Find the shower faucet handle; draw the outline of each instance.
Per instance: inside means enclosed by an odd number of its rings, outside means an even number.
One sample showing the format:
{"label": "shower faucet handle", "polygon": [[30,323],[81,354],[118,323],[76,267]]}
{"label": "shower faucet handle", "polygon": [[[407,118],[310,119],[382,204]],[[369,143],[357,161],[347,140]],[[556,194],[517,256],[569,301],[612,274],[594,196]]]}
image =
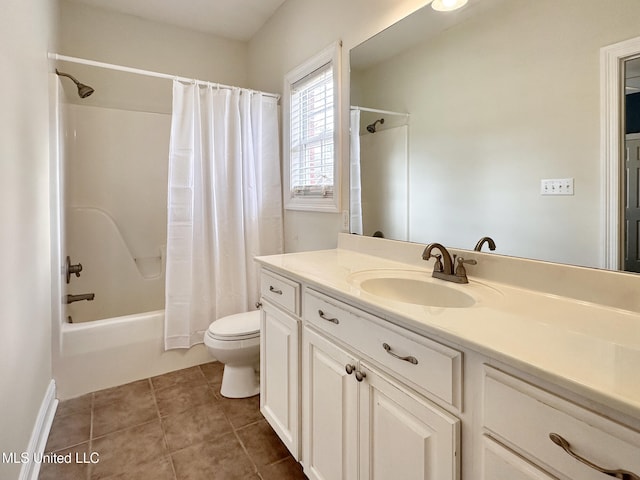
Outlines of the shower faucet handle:
{"label": "shower faucet handle", "polygon": [[82,264],[78,263],[79,264],[72,265],[69,256],[66,256],[65,269],[66,283],[69,284],[70,282],[71,274],[75,274],[76,277],[80,277],[80,273],[83,269]]}

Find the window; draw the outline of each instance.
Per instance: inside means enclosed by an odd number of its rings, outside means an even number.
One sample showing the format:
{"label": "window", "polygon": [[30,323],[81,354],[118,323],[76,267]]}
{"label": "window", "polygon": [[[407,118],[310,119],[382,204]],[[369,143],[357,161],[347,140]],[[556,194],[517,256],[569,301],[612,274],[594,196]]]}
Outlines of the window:
{"label": "window", "polygon": [[339,196],[340,190],[338,157],[340,153],[339,136],[339,96],[338,92],[339,72],[339,44],[336,43],[287,74],[285,78],[284,99],[286,103],[284,136],[285,154],[285,207],[289,209],[337,212],[339,208]]}

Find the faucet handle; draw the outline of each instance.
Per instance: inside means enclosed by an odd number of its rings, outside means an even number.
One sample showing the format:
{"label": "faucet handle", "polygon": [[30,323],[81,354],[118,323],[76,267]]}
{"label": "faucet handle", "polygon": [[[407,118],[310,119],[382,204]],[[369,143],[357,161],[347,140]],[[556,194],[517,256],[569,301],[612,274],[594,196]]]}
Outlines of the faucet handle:
{"label": "faucet handle", "polygon": [[458,277],[462,277],[466,278],[466,270],[463,264],[476,265],[477,261],[473,259],[465,259],[462,257],[458,257],[456,260],[457,266],[456,264],[455,275]]}
{"label": "faucet handle", "polygon": [[436,259],[434,265],[434,272],[443,272],[444,268],[441,260],[442,256],[441,254],[432,254],[434,255],[430,255]]}

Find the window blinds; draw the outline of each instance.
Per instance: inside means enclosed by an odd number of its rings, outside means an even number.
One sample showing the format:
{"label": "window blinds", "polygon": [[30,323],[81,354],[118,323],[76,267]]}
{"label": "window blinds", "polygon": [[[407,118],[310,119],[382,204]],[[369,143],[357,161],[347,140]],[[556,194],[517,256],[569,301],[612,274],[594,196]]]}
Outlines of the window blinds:
{"label": "window blinds", "polygon": [[290,116],[290,195],[294,197],[311,196],[332,197],[334,193],[334,92],[333,69],[332,63],[330,62],[291,85]]}

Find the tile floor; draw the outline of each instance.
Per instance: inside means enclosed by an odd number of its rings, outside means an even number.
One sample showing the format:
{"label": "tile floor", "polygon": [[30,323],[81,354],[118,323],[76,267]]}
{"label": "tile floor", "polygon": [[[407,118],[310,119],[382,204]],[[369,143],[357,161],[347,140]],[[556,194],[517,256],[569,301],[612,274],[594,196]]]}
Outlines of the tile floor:
{"label": "tile floor", "polygon": [[[202,365],[96,392],[61,402],[58,407],[45,451],[71,456],[71,463],[42,463],[39,480],[87,480],[98,479],[163,480],[306,479],[301,469],[259,412],[259,396],[243,399],[228,399],[220,396],[219,391],[223,366],[217,362]],[[99,459],[98,463],[90,463],[92,459]]]}

